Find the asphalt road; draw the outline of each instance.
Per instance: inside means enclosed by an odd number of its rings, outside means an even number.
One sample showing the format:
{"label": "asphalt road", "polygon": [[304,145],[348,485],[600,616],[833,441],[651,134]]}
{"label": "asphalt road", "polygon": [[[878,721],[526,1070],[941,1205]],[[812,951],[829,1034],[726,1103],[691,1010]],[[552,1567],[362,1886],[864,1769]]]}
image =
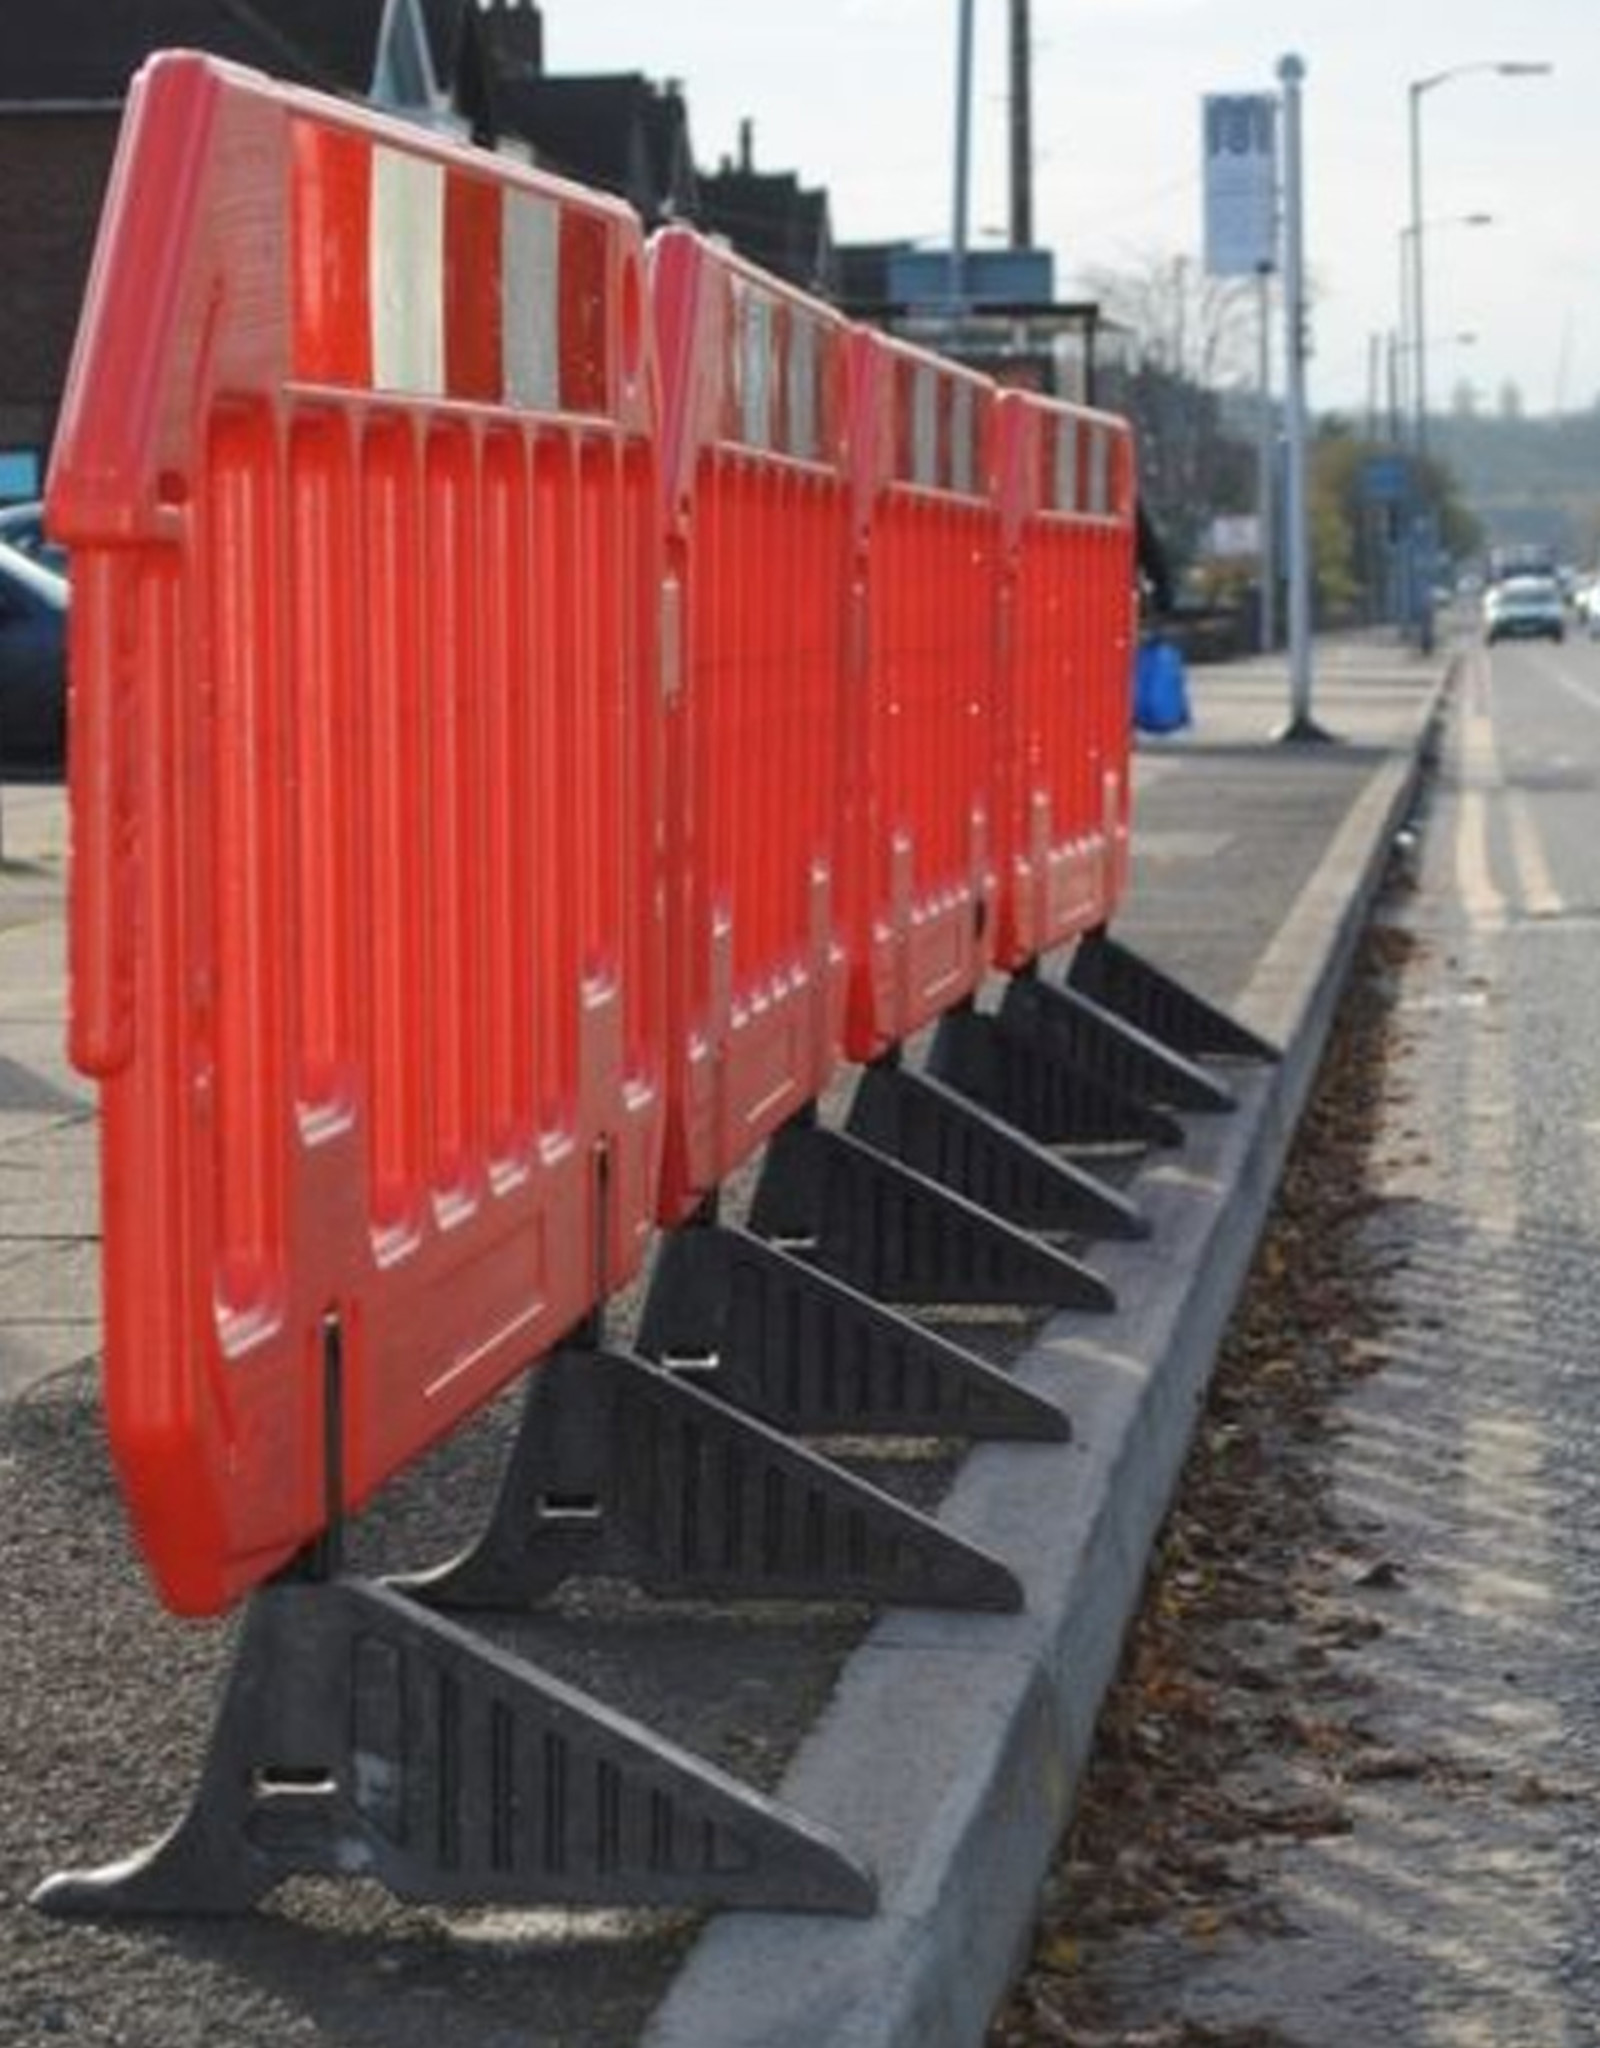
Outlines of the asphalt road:
{"label": "asphalt road", "polygon": [[1572,639],[1466,652],[1420,831],[1414,890],[1392,900],[1384,914],[1407,931],[1380,1129],[1370,1163],[1371,1231],[1388,1279],[1379,1369],[1343,1397],[1330,1455],[1337,1511],[1365,1551],[1384,1560],[1383,1588],[1368,1595],[1373,1631],[1341,1656],[1367,1739],[1418,1768],[1337,1788],[1349,1827],[1317,1839],[1263,1844],[1252,1855],[1274,1911],[1219,1941],[1158,1924],[1114,1944],[1102,1981],[1123,2037],[1166,2041],[1188,2024],[1217,2040],[1282,2040],[1303,2048],[1593,2048],[1600,2040],[1600,1447],[1600,866],[1600,646]]}

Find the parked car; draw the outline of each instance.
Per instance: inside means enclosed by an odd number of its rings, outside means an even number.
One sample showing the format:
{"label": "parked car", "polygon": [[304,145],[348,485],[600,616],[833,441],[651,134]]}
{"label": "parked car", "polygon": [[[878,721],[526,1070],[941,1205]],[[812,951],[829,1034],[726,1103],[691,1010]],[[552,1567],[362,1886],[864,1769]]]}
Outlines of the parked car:
{"label": "parked car", "polygon": [[67,550],[49,537],[45,528],[43,503],[37,500],[10,504],[0,508],[0,541],[64,576],[67,572]]}
{"label": "parked car", "polygon": [[1553,576],[1520,574],[1504,578],[1490,587],[1484,599],[1484,628],[1486,641],[1491,645],[1502,639],[1544,637],[1559,643],[1564,640],[1566,629],[1566,604],[1558,581]]}
{"label": "parked car", "polygon": [[66,763],[66,637],[69,585],[65,575],[0,539],[0,772],[60,775]]}

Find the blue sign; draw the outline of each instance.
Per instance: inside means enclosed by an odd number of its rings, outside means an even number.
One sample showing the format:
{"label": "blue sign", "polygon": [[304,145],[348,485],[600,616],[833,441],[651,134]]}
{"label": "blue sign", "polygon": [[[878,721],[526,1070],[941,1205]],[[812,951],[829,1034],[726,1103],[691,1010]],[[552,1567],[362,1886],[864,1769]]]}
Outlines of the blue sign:
{"label": "blue sign", "polygon": [[1411,463],[1405,455],[1385,454],[1366,458],[1361,474],[1361,496],[1368,503],[1395,505],[1404,504],[1411,496]]}

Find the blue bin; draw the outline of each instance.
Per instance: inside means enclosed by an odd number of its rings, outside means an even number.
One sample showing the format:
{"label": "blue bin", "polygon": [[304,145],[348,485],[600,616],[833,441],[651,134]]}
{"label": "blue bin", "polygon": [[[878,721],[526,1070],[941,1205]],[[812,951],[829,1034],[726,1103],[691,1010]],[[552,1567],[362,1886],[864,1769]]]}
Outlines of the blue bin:
{"label": "blue bin", "polygon": [[1185,665],[1179,648],[1167,640],[1153,639],[1141,644],[1136,655],[1134,682],[1134,724],[1139,731],[1165,734],[1191,724]]}

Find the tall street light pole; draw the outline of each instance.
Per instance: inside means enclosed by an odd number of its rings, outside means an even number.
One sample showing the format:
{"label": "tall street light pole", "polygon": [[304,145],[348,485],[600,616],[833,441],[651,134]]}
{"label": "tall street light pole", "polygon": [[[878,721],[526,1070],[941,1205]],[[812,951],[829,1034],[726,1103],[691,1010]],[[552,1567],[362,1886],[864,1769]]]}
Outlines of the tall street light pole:
{"label": "tall street light pole", "polygon": [[[1406,356],[1416,350],[1413,340],[1412,293],[1415,231],[1408,221],[1399,231],[1399,322],[1397,351],[1402,384],[1402,410],[1408,412]],[[1465,215],[1436,218],[1422,222],[1424,232],[1451,226],[1478,228],[1494,224],[1494,216],[1486,212],[1475,212]]]}
{"label": "tall street light pole", "polygon": [[1413,362],[1414,440],[1419,457],[1427,453],[1426,333],[1421,104],[1426,94],[1453,79],[1476,72],[1511,77],[1546,75],[1554,68],[1547,62],[1487,61],[1451,67],[1411,82],[1408,86],[1411,312],[1410,354]]}
{"label": "tall street light pole", "polygon": [[1409,351],[1413,368],[1414,440],[1418,473],[1418,490],[1413,492],[1407,553],[1412,614],[1421,651],[1430,652],[1434,640],[1431,595],[1433,542],[1420,496],[1421,470],[1427,454],[1428,432],[1427,365],[1421,113],[1425,95],[1453,79],[1473,73],[1489,73],[1510,77],[1545,75],[1553,68],[1548,62],[1488,61],[1453,66],[1410,82],[1408,90],[1412,347]]}

